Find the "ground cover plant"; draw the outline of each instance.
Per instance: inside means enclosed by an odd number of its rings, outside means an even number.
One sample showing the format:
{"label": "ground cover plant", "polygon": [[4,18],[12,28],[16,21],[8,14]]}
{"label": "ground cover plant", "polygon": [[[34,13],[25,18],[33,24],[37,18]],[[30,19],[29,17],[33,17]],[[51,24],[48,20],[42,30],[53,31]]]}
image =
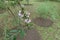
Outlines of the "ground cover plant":
{"label": "ground cover plant", "polygon": [[[60,5],[59,0],[42,0],[44,1],[38,0],[17,0],[19,1],[15,0],[0,0],[0,40],[37,40],[37,39],[40,40],[60,40],[60,33],[59,35],[60,31]],[[33,22],[32,23],[28,25],[23,22],[25,21],[21,21],[26,19],[24,18],[27,16],[24,16],[22,20],[20,18],[20,14],[18,14],[20,9],[21,12],[21,10],[25,13],[27,11],[32,14],[27,18],[31,19],[29,20]],[[21,4],[33,4],[31,5],[22,5],[21,7]],[[25,27],[26,25],[29,26],[27,30],[27,27]],[[34,28],[29,28],[29,27],[33,27]],[[30,25],[34,24],[33,25],[33,26]],[[23,10],[24,8],[24,12]],[[50,26],[49,24],[50,22]],[[34,39],[35,37],[36,39]],[[47,25],[49,26],[46,26]],[[31,35],[33,36],[30,36]]]}
{"label": "ground cover plant", "polygon": [[[15,22],[11,24],[16,25],[17,27],[20,27],[20,29],[17,28],[13,30],[11,30],[9,29],[7,24],[8,24],[8,22],[7,22],[9,20],[8,17],[6,16],[7,19],[6,20],[5,22],[4,32],[3,32],[4,34],[1,35],[4,35],[4,37],[3,40],[16,40],[16,37],[18,33],[22,34],[20,36],[21,36],[20,39],[22,40],[21,37],[23,37],[24,36],[24,31],[23,30],[24,28],[22,29],[21,25],[20,24],[21,19],[18,18],[17,15],[14,14],[14,12],[11,10],[12,7],[15,7],[15,5],[19,5],[19,8],[21,8],[22,13],[24,13],[24,9],[23,6],[20,4],[20,0],[8,0],[8,1],[6,1],[4,0],[2,1],[2,0],[0,2],[1,2],[1,6],[0,9],[7,9],[5,11],[7,11],[8,12],[8,14],[11,14],[13,16],[13,19],[12,19]],[[15,11],[18,11],[15,9]],[[16,19],[17,17],[18,19]],[[12,21],[9,21],[12,22]],[[16,24],[13,24],[16,23]],[[21,16],[19,15],[19,16]],[[17,25],[17,24],[19,24]],[[22,0],[21,1],[22,1]],[[4,3],[4,4],[3,3]],[[16,13],[16,12],[15,12]],[[9,23],[10,24],[10,23]],[[27,24],[28,25],[28,24]],[[10,26],[11,26],[11,25]]]}

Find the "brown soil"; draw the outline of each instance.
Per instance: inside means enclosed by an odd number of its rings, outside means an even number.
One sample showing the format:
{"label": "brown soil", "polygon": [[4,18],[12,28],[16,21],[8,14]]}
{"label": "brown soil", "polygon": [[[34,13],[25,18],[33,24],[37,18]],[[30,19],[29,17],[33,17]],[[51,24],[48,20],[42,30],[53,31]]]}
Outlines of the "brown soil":
{"label": "brown soil", "polygon": [[53,23],[50,19],[46,19],[41,17],[36,17],[38,18],[33,19],[33,22],[39,26],[48,27],[52,25]]}
{"label": "brown soil", "polygon": [[[41,36],[39,34],[36,29],[30,29],[32,30],[27,30],[26,32],[26,36],[25,34],[24,38],[21,39],[20,36],[20,32],[18,35],[16,40],[41,40]],[[20,29],[17,27],[13,28],[12,29],[12,30],[16,29]]]}
{"label": "brown soil", "polygon": [[[24,36],[23,40],[42,40],[41,36],[39,34],[36,29],[32,29],[27,31],[25,36]],[[21,40],[20,37],[20,32],[17,37],[17,40]],[[18,27],[15,27],[9,30],[16,30],[14,29],[18,30]],[[1,28],[0,31],[0,33],[1,31],[0,36],[4,36],[2,34],[3,32]]]}
{"label": "brown soil", "polygon": [[5,10],[0,9],[0,14],[2,14]]}
{"label": "brown soil", "polygon": [[4,29],[0,28],[0,37],[4,36],[3,35],[3,30]]}
{"label": "brown soil", "polygon": [[23,4],[26,6],[32,6],[32,4]]}
{"label": "brown soil", "polygon": [[32,29],[32,30],[27,31],[27,33],[23,40],[42,40],[40,35],[39,34],[36,29]]}
{"label": "brown soil", "polygon": [[42,40],[40,35],[39,34],[36,29],[31,29],[33,30],[28,30],[26,34],[23,39],[20,39],[20,36],[18,34],[17,40]]}

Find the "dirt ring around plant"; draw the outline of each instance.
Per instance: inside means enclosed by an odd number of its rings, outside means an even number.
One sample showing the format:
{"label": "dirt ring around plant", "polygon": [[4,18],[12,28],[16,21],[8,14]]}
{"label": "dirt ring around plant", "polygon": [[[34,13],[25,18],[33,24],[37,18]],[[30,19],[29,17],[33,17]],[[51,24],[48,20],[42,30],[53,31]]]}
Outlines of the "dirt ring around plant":
{"label": "dirt ring around plant", "polygon": [[39,25],[37,26],[47,27],[51,26],[53,23],[53,21],[47,18],[38,17],[36,18],[35,18],[32,20],[34,24]]}

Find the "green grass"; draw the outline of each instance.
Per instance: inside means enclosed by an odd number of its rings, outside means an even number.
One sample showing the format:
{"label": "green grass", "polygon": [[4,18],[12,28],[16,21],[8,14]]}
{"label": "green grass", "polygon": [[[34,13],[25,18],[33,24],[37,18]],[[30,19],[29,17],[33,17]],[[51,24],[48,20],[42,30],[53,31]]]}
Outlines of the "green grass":
{"label": "green grass", "polygon": [[[37,16],[40,16],[40,15],[42,12],[45,12],[41,15],[46,18],[46,17],[49,17],[50,16],[50,18],[52,19],[52,21],[54,21],[54,24],[51,26],[47,28],[44,27],[40,27],[40,26],[36,25],[36,27],[39,33],[39,32],[43,40],[60,40],[60,29],[59,29],[60,28],[60,3],[57,2],[34,2],[32,3],[33,5],[31,8],[29,7],[28,8],[26,7],[26,10],[28,10],[30,8],[30,11],[33,11],[31,12],[31,17],[33,19],[33,18],[36,18]],[[14,18],[11,14],[8,13],[8,12],[5,12],[6,13],[0,14],[0,24],[4,24],[3,27],[6,27],[4,25],[7,25],[8,28],[12,28],[18,25],[16,22],[16,21],[19,22],[19,21],[17,17],[19,16],[17,14],[18,13],[19,7],[16,7],[16,9],[17,11],[15,12],[16,18],[17,20],[15,21]],[[14,7],[12,11],[14,11]],[[34,1],[34,0],[31,0],[31,1]],[[51,12],[48,14],[48,12]],[[49,16],[46,16],[49,15]],[[12,9],[12,8],[11,8]],[[46,13],[47,13],[47,14]]]}
{"label": "green grass", "polygon": [[[39,26],[37,26],[37,29],[41,36],[42,36],[43,40],[60,40],[60,35],[59,34],[60,33],[60,31],[59,31],[60,29],[57,28],[60,28],[60,21],[59,20],[60,20],[60,12],[58,12],[60,10],[59,7],[60,7],[60,3],[57,2],[38,2],[34,4],[34,7],[33,7],[35,10],[34,11],[36,12],[37,11],[37,14],[36,15],[39,15],[40,16],[42,14],[43,17],[45,17],[45,18],[48,17],[47,15],[49,15],[53,22],[54,21],[54,24],[51,26],[46,28],[45,27],[39,27]],[[45,12],[42,14],[42,12]],[[48,14],[48,12],[51,12]],[[33,15],[35,15],[35,13]],[[49,14],[51,14],[50,16]],[[37,9],[38,8],[38,9]],[[46,14],[47,13],[47,14]],[[39,14],[40,14],[40,15]],[[59,35],[59,36],[58,35]]]}
{"label": "green grass", "polygon": [[[49,27],[46,27],[46,28],[45,27],[40,27],[41,26],[35,25],[38,31],[42,37],[43,40],[60,40],[60,36],[59,33],[60,33],[60,31],[59,31],[60,29],[59,28],[60,28],[60,21],[59,20],[60,20],[60,13],[59,10],[60,10],[59,6],[60,7],[60,3],[57,2],[33,2],[33,6],[31,8],[29,8],[31,10],[32,8],[31,17],[32,19],[35,18],[41,15],[40,14],[42,14],[43,17],[47,18],[48,16],[50,19],[52,19],[53,22],[55,23],[53,25]],[[42,14],[42,12],[45,12]],[[48,14],[48,12],[51,12]],[[49,16],[46,15],[49,15]],[[46,13],[47,13],[47,14]],[[49,17],[50,16],[50,17]]]}

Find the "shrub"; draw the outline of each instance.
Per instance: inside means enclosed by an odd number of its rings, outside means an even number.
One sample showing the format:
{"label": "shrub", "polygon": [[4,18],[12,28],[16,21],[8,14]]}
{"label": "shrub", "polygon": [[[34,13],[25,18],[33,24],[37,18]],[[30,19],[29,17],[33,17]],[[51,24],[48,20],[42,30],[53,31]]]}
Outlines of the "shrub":
{"label": "shrub", "polygon": [[36,14],[37,12],[40,16],[41,17],[47,18],[50,17],[52,19],[57,19],[55,18],[59,17],[57,10],[57,6],[56,8],[57,5],[54,5],[50,3],[41,3],[43,4],[39,4],[41,5],[36,8]]}
{"label": "shrub", "polygon": [[60,0],[35,0],[39,2],[40,1],[53,1],[60,2]]}
{"label": "shrub", "polygon": [[2,1],[0,0],[0,9],[5,9],[5,6],[4,1]]}

